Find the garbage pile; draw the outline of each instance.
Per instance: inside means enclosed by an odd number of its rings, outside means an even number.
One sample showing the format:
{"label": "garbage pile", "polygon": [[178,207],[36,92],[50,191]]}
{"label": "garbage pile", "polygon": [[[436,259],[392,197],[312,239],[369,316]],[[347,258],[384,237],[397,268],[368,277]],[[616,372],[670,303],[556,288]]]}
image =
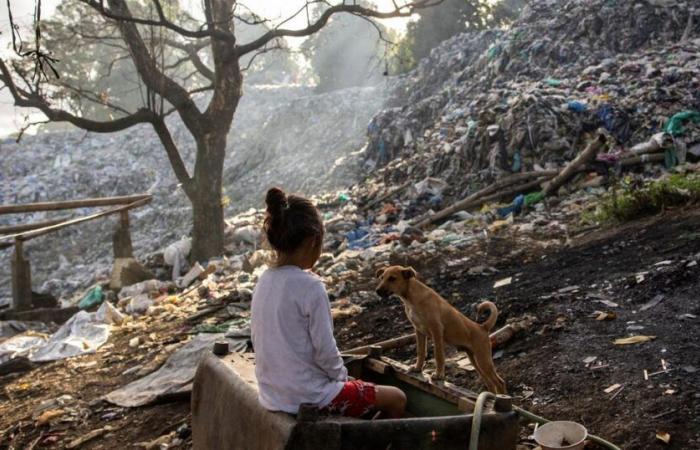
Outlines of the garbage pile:
{"label": "garbage pile", "polygon": [[[365,144],[364,129],[372,114],[381,108],[383,96],[376,88],[354,88],[316,96],[310,88],[297,86],[257,86],[248,88],[239,108],[231,133],[224,177],[224,191],[227,215],[242,211],[259,202],[261,189],[278,183],[288,189],[313,193],[347,186],[357,179],[360,156],[351,154]],[[190,204],[174,176],[158,138],[149,126],[139,126],[117,134],[94,134],[77,131],[27,136],[18,144],[9,139],[2,142],[3,169],[0,175],[0,205],[122,195],[146,192],[155,196],[150,204],[131,213],[133,246],[138,258],[153,253],[189,234],[191,221]],[[27,244],[25,253],[32,264],[33,289],[68,300],[73,293],[108,276],[113,262],[111,237],[118,219],[111,217],[64,229]],[[98,211],[94,209],[0,216],[0,226],[84,215]],[[193,167],[194,147],[181,123],[174,118],[169,123],[187,166]],[[0,305],[10,304],[10,250],[0,251]]]}
{"label": "garbage pile", "polygon": [[[478,184],[504,174],[556,168],[575,157],[599,127],[612,137],[599,158],[611,166],[621,161],[623,166],[647,162],[665,163],[667,167],[700,157],[700,131],[695,114],[700,111],[700,9],[692,1],[540,1],[532,2],[512,28],[502,32],[489,31],[455,36],[434,50],[414,71],[398,83],[389,100],[393,107],[377,115],[369,125],[367,162],[389,186],[408,178],[416,182],[428,176],[446,180],[457,198]],[[665,157],[640,155],[666,152]],[[674,123],[691,123],[677,130]],[[653,138],[660,142],[643,148]]]}

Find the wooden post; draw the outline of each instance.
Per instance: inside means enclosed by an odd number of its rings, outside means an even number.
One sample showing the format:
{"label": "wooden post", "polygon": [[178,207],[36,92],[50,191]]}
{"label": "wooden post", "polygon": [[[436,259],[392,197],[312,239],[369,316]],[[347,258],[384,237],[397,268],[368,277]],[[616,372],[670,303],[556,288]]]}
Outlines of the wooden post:
{"label": "wooden post", "polygon": [[127,209],[120,212],[120,222],[113,236],[113,250],[115,259],[122,258],[129,258],[133,257],[133,250],[129,227],[129,214]]}
{"label": "wooden post", "polygon": [[11,262],[13,309],[19,311],[28,310],[32,308],[32,298],[31,283],[30,262],[24,259],[23,250],[23,241],[19,239],[15,239],[15,249],[13,258]]}

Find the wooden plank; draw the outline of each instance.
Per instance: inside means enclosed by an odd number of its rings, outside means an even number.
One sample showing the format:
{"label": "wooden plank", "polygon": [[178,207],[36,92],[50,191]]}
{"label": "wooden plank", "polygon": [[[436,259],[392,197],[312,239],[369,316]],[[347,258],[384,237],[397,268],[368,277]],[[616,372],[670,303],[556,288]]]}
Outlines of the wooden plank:
{"label": "wooden plank", "polygon": [[11,263],[12,307],[17,311],[24,311],[32,308],[31,274],[30,263],[24,258],[23,247],[23,242],[20,240],[15,240],[15,251]]}
{"label": "wooden plank", "polygon": [[139,195],[121,196],[63,201],[45,202],[17,205],[0,205],[0,215],[7,214],[27,213],[30,212],[72,209],[87,207],[96,207],[120,205],[131,204],[138,201],[153,197],[148,194],[137,194]]}
{"label": "wooden plank", "polygon": [[58,230],[70,226],[100,218],[113,214],[128,210],[145,205],[151,201],[152,197],[149,196],[126,205],[113,208],[93,214],[70,220],[54,225],[27,232],[6,236],[0,237],[0,241],[5,242],[9,241],[11,239],[16,239],[24,241],[38,237]]}
{"label": "wooden plank", "polygon": [[[367,369],[380,373],[385,373],[390,366],[395,369],[392,375],[399,380],[456,405],[461,409],[469,410],[469,404],[473,410],[473,399],[477,399],[477,394],[471,391],[456,386],[450,383],[442,382],[439,384],[434,384],[418,375],[409,372],[409,367],[398,361],[389,358],[383,357],[381,362],[370,358],[365,359],[364,364]],[[384,370],[381,372],[376,369]]]}
{"label": "wooden plank", "polygon": [[382,348],[382,350],[387,350],[392,349],[410,344],[415,342],[415,335],[414,333],[383,341],[373,344],[357,347],[341,352],[347,354],[367,354],[371,346],[378,346]]}
{"label": "wooden plank", "polygon": [[10,226],[0,227],[0,235],[13,234],[32,230],[54,225],[70,219],[68,218],[60,218],[46,221],[27,224],[16,225]]}

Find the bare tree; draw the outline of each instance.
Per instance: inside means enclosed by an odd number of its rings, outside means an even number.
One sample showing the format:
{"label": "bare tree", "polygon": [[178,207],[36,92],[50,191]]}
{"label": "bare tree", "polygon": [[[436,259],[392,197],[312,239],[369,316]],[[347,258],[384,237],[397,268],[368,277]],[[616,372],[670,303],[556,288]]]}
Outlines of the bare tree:
{"label": "bare tree", "polygon": [[[224,224],[222,197],[222,178],[228,135],[242,92],[244,68],[241,62],[280,47],[283,37],[306,37],[322,29],[333,15],[341,13],[353,14],[370,20],[411,16],[415,11],[438,4],[443,0],[394,1],[391,9],[387,11],[364,7],[352,1],[344,1],[334,4],[326,0],[306,0],[297,12],[249,42],[237,42],[235,27],[271,24],[270,20],[251,13],[246,6],[235,0],[202,0],[204,21],[198,21],[176,8],[178,13],[171,12],[178,3],[158,0],[79,0],[120,32],[117,44],[126,48],[147,94],[143,107],[130,112],[103,99],[99,93],[79,92],[89,101],[101,101],[104,107],[114,109],[115,119],[106,121],[92,120],[56,101],[49,82],[53,59],[42,51],[40,40],[40,22],[41,0],[36,0],[35,47],[27,51],[14,45],[18,56],[32,59],[35,64],[33,76],[17,59],[0,61],[0,80],[9,90],[16,106],[39,109],[50,121],[68,122],[85,130],[102,133],[117,132],[139,124],[150,124],[160,139],[175,174],[192,204],[193,218],[193,238],[192,257],[200,261],[221,254],[223,250]],[[177,113],[195,142],[196,154],[193,170],[189,173],[164,118],[171,113]],[[198,76],[207,82],[194,88],[186,79],[172,75],[178,64],[166,64],[153,42],[157,36],[160,42],[181,53],[182,59],[195,68]],[[194,99],[196,93],[205,91],[211,93],[205,110],[200,109]],[[300,17],[306,18],[306,26],[298,29],[284,28],[285,24]],[[133,12],[142,10],[143,3],[152,5],[153,14],[141,15]],[[311,19],[310,9],[321,5],[323,12]],[[211,61],[201,56],[206,51]]]}

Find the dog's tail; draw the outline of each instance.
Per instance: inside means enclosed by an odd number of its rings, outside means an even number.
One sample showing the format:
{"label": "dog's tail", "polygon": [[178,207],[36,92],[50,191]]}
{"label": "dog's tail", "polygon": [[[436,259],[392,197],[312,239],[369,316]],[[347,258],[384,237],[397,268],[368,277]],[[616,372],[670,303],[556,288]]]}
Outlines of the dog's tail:
{"label": "dog's tail", "polygon": [[496,306],[493,302],[488,301],[484,301],[478,305],[477,310],[480,315],[483,311],[487,310],[489,311],[489,315],[485,322],[480,324],[487,332],[491,330],[494,326],[497,320],[498,316],[498,310]]}

